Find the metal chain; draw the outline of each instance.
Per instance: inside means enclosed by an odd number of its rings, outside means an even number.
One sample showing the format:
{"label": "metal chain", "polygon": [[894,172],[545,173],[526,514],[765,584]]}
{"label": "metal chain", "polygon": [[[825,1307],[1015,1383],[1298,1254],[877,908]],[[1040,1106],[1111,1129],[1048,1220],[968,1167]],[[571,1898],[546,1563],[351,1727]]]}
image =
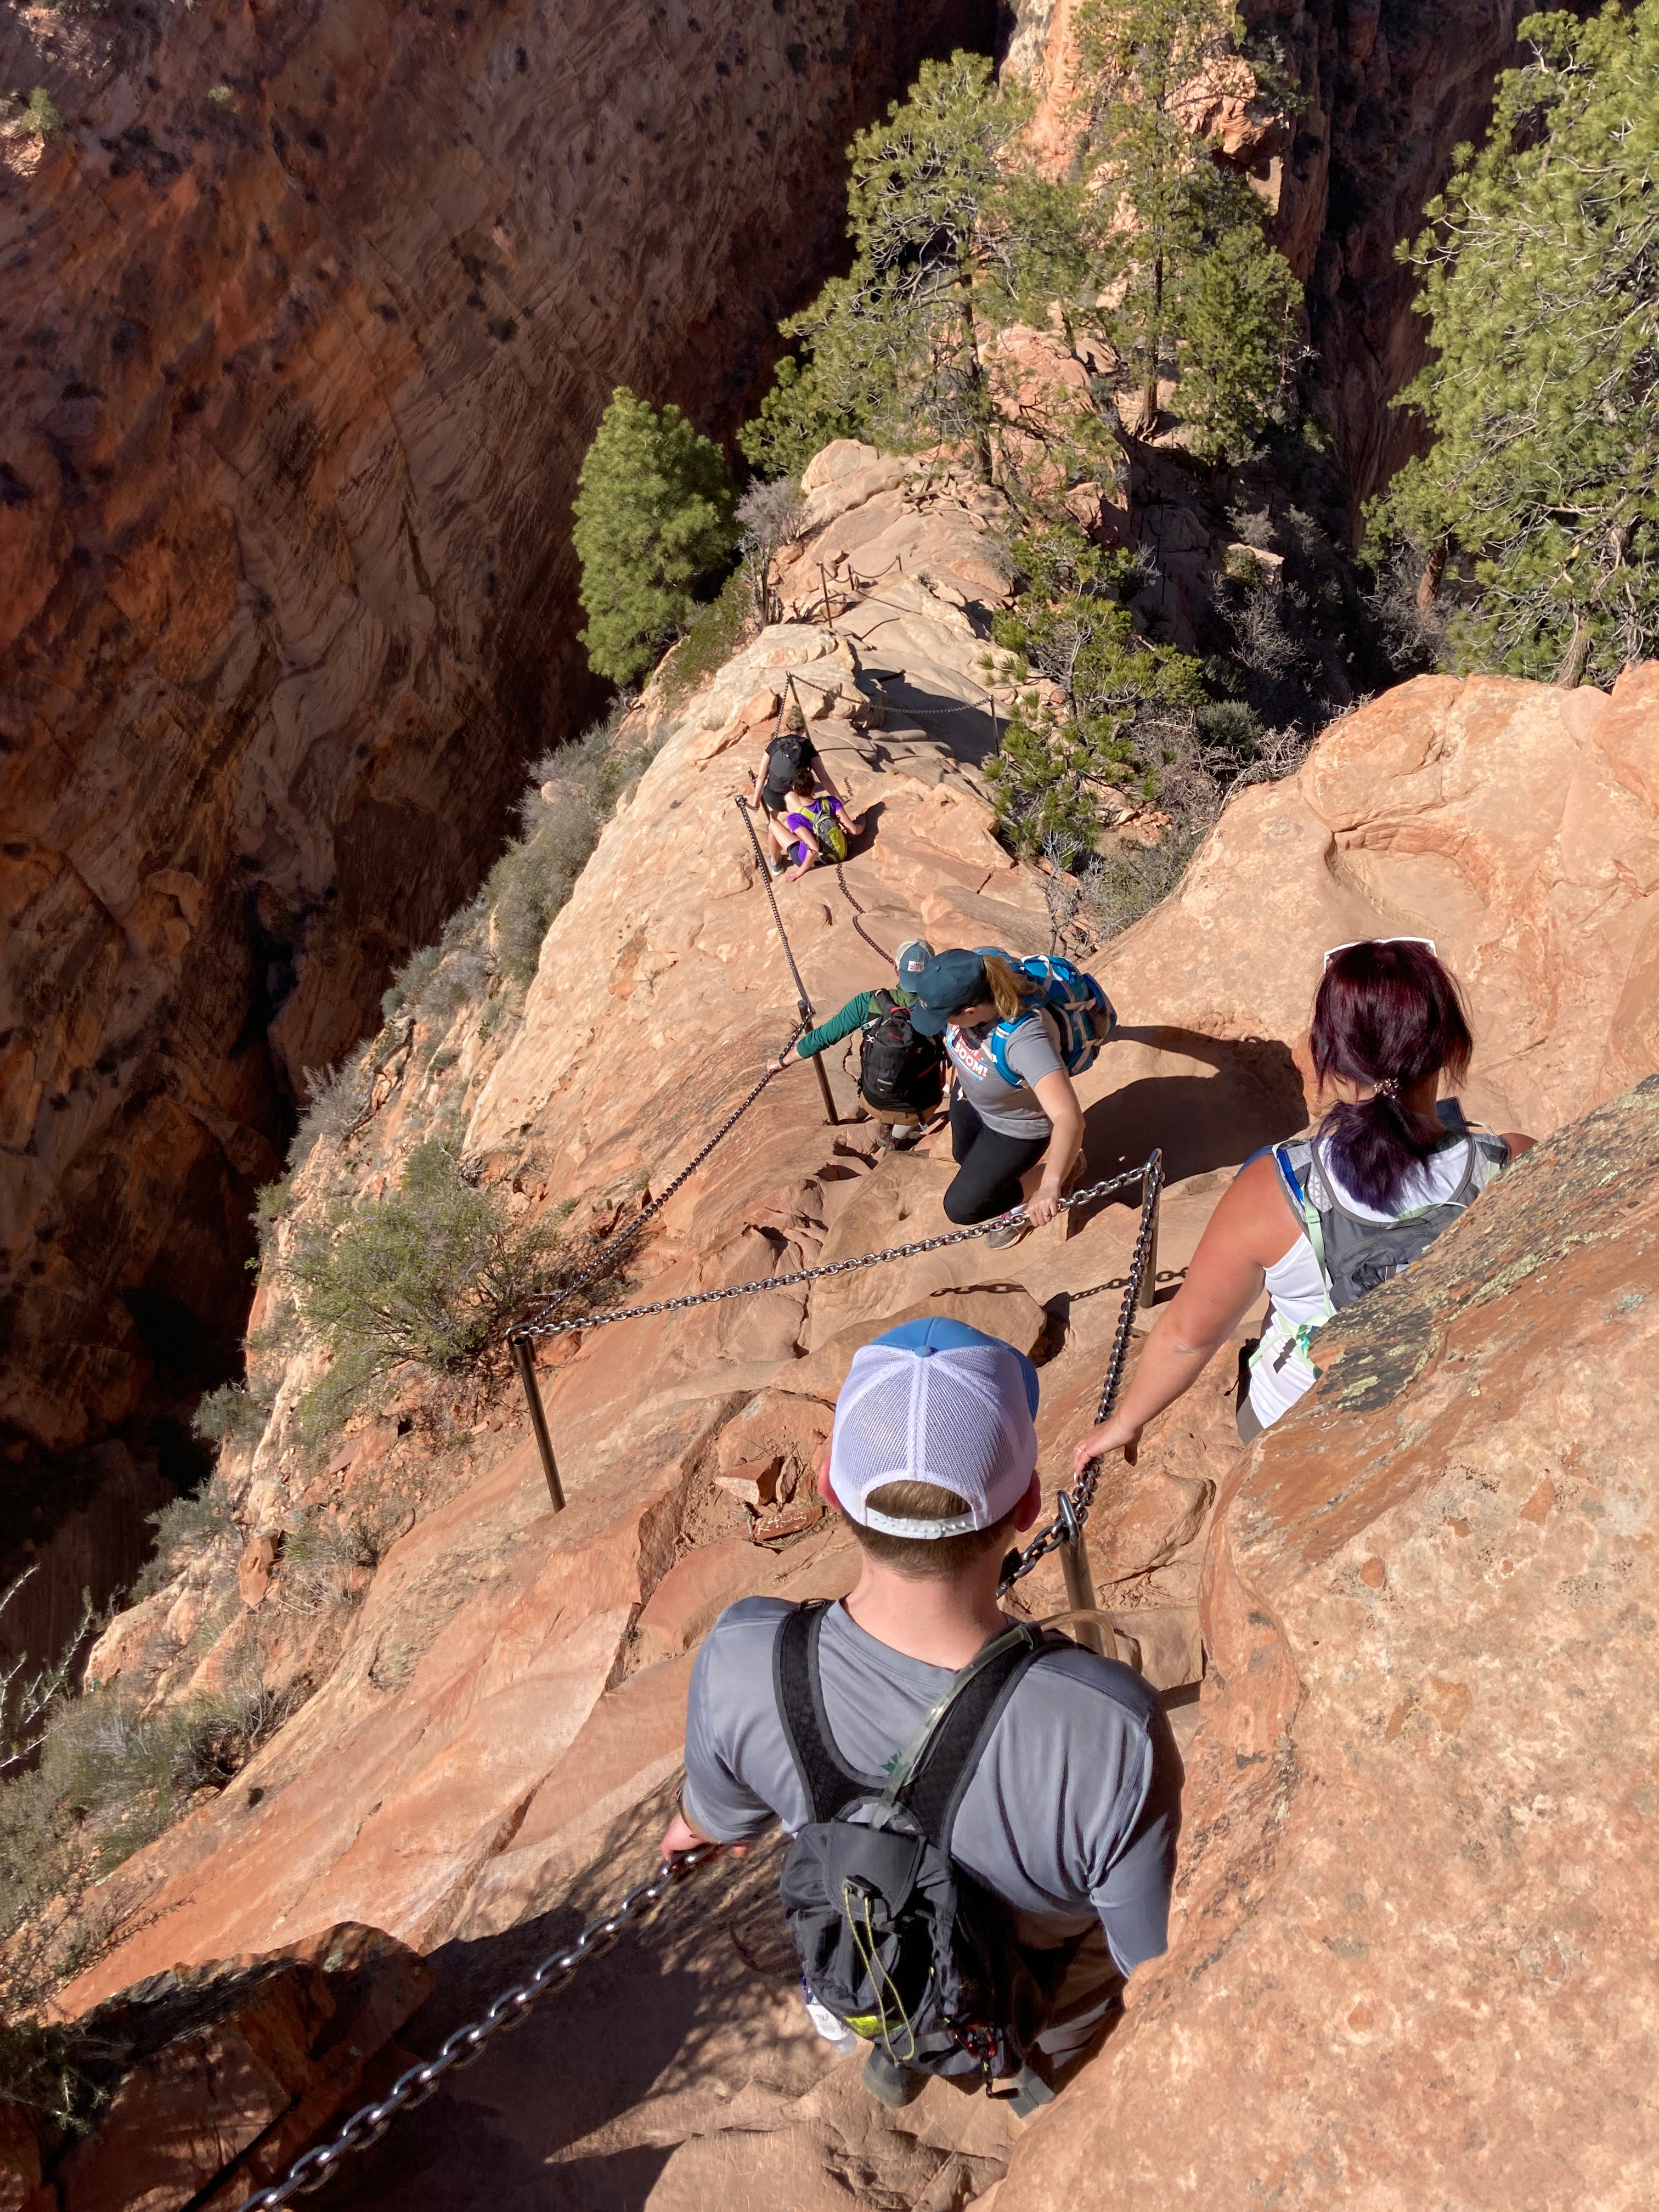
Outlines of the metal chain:
{"label": "metal chain", "polygon": [[[1138,1174],[1144,1177],[1140,1218],[1109,1363],[1094,1419],[1097,1426],[1114,1410],[1121,1387],[1133,1330],[1134,1314],[1156,1233],[1158,1203],[1164,1173],[1161,1150],[1156,1148]],[[1016,1557],[1016,1562],[1005,1574],[998,1592],[1000,1596],[1050,1553],[1077,1536],[1091,1510],[1100,1478],[1102,1461],[1097,1457],[1090,1461],[1073,1492],[1060,1492],[1054,1521]]]}
{"label": "metal chain", "polygon": [[579,1965],[610,1948],[626,1926],[653,1906],[687,1874],[719,1853],[720,1845],[703,1844],[663,1860],[654,1877],[629,1891],[613,1913],[586,1928],[570,1945],[544,1960],[527,1980],[500,1993],[478,2021],[453,2031],[433,2057],[405,2070],[381,2099],[358,2108],[330,2140],[307,2151],[293,2162],[282,2179],[246,2199],[242,2212],[273,2212],[296,2196],[320,2189],[343,2159],[378,2142],[395,2117],[427,2101],[446,2075],[477,2062],[495,2034],[521,2025],[539,1997],[565,1986]]}
{"label": "metal chain", "polygon": [[843,863],[836,862],[836,872],[839,888],[853,911],[854,932],[886,962],[894,957],[875,941],[863,926],[864,909],[860,906],[846,880]]}
{"label": "metal chain", "polygon": [[[574,1280],[548,1298],[537,1301],[535,1310],[541,1316],[557,1310],[594,1279],[622,1249],[662,1210],[751,1107],[780,1070],[769,1067],[696,1155],[645,1208],[603,1246],[592,1262]],[[799,1019],[778,1056],[788,1051],[798,1037],[806,1032],[806,1021]]]}
{"label": "metal chain", "polygon": [[788,941],[773,888],[770,864],[763,852],[750,817],[748,805],[741,794],[734,794],[734,800],[750,836],[761,872],[762,881],[770,903],[782,948],[796,987],[803,1030],[809,1026],[813,1008]]}
{"label": "metal chain", "polygon": [[[988,1235],[998,1228],[1023,1224],[1028,1218],[1022,1206],[984,1223],[905,1244],[716,1290],[702,1291],[612,1311],[528,1325],[514,1334],[533,1337],[555,1336],[802,1285],[947,1248]],[[1060,1207],[1077,1206],[1144,1179],[1149,1168],[1144,1164],[1109,1179],[1078,1190],[1059,1200]]]}

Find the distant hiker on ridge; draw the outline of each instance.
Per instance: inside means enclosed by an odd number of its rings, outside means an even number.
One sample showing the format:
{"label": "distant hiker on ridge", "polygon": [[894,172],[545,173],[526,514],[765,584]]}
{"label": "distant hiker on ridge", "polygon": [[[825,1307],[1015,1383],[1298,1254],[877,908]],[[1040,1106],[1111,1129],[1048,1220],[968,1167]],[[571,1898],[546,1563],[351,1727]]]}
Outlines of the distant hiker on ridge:
{"label": "distant hiker on ridge", "polygon": [[786,860],[793,855],[793,864],[786,869],[785,880],[794,881],[823,860],[835,865],[847,857],[851,838],[859,834],[863,823],[849,813],[842,799],[832,793],[817,793],[812,771],[804,768],[797,771],[781,815],[771,816],[768,828],[775,846],[781,839]]}
{"label": "distant hiker on ridge", "polygon": [[921,939],[902,944],[894,957],[899,988],[858,994],[825,1023],[803,1036],[768,1066],[778,1073],[793,1058],[803,1061],[857,1030],[861,1030],[859,1091],[878,1126],[878,1143],[906,1150],[920,1139],[923,1124],[938,1111],[943,1097],[943,1056],[937,1042],[915,1035],[908,1017],[915,981],[933,957],[933,947]]}
{"label": "distant hiker on ridge", "polygon": [[1018,2114],[1042,2104],[1116,2015],[1124,1977],[1164,1951],[1180,1814],[1181,1763],[1157,1693],[1132,1670],[1003,1613],[996,1598],[1005,1552],[1037,1516],[1036,1372],[1003,1341],[942,1317],[901,1325],[858,1350],[840,1395],[817,1486],[850,1525],[862,1558],[856,1587],[837,1603],[747,1598],[723,1612],[699,1651],[690,1689],[684,1791],[661,1844],[665,1856],[712,1839],[745,1847],[778,1819],[793,1839],[781,1869],[781,1899],[803,1966],[803,1996],[820,2035],[849,2053],[869,2042],[863,2082],[885,2105],[907,2105],[934,2072],[1005,2086]]}
{"label": "distant hiker on ridge", "polygon": [[984,1222],[1024,1203],[1028,1222],[994,1229],[984,1241],[989,1249],[1003,1249],[1054,1217],[1083,1164],[1084,1115],[1071,1078],[1090,1066],[1115,1024],[1113,1009],[1097,983],[1063,959],[1038,957],[1019,962],[992,948],[939,952],[918,978],[910,1023],[919,1035],[939,1036],[955,1072],[951,1111],[952,1152],[960,1170],[944,1194],[944,1211],[952,1222],[965,1225]]}
{"label": "distant hiker on ridge", "polygon": [[1133,1465],[1144,1425],[1191,1386],[1267,1287],[1271,1301],[1263,1336],[1241,1353],[1237,1405],[1237,1431],[1246,1443],[1288,1411],[1317,1379],[1307,1353],[1310,1337],[1325,1322],[1417,1258],[1534,1139],[1517,1132],[1501,1136],[1468,1125],[1456,1099],[1438,1097],[1443,1077],[1462,1080],[1474,1046],[1457,986],[1427,939],[1356,941],[1328,952],[1313,1012],[1310,1047],[1320,1084],[1339,1097],[1311,1136],[1264,1151],[1244,1165],[1210,1218],[1178,1291],[1156,1322],[1117,1412],[1077,1443],[1076,1464],[1118,1449]]}
{"label": "distant hiker on ridge", "polygon": [[[805,717],[799,705],[791,702],[756,770],[749,805],[766,814],[772,854],[769,857],[774,875],[781,872],[795,839],[778,818],[787,811],[798,775],[806,770],[813,780],[805,787],[809,793],[816,789],[839,801],[842,797],[822,763],[822,757],[805,728]],[[848,835],[854,836],[861,833],[862,822],[848,815]]]}

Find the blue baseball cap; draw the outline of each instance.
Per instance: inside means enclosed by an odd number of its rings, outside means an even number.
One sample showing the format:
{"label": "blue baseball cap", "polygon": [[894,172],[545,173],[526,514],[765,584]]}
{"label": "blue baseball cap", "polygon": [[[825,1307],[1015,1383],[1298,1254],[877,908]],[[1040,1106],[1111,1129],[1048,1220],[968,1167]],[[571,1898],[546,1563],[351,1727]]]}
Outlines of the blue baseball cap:
{"label": "blue baseball cap", "polygon": [[[837,1401],[830,1452],[830,1481],[849,1519],[883,1534],[933,1540],[994,1526],[1019,1506],[1036,1468],[1039,1380],[1030,1360],[1008,1343],[946,1316],[904,1323],[859,1348]],[[868,1495],[890,1482],[922,1480],[954,1492],[965,1500],[965,1511],[945,1520],[900,1519],[869,1507]]]}
{"label": "blue baseball cap", "polygon": [[951,950],[934,955],[911,986],[916,999],[910,1010],[911,1027],[926,1036],[941,1036],[951,1018],[966,1008],[988,1001],[991,994],[981,954],[965,950]]}

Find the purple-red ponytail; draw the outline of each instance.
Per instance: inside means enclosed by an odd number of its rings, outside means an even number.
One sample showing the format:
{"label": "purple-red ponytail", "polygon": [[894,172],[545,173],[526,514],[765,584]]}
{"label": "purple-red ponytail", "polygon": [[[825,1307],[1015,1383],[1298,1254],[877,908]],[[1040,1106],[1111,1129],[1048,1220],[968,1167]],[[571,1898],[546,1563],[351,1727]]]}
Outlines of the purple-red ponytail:
{"label": "purple-red ponytail", "polygon": [[1370,940],[1350,946],[1329,962],[1316,994],[1310,1040],[1314,1066],[1322,1084],[1335,1077],[1381,1088],[1364,1103],[1338,1104],[1321,1123],[1334,1164],[1343,1183],[1364,1203],[1384,1212],[1391,1207],[1407,1176],[1446,1139],[1446,1130],[1437,1118],[1412,1113],[1396,1094],[1443,1070],[1455,1085],[1467,1072],[1474,1042],[1460,992],[1452,976],[1426,945],[1410,941]]}

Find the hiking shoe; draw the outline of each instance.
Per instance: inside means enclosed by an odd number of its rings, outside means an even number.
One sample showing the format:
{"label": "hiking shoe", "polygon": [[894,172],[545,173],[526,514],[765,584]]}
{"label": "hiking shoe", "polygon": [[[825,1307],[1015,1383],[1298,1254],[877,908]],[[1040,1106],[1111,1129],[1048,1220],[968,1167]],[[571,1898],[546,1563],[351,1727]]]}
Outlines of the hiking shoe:
{"label": "hiking shoe", "polygon": [[1015,2090],[1009,2101],[1011,2112],[1018,2118],[1025,2119],[1053,2100],[1055,2092],[1027,2064],[1014,2079]]}
{"label": "hiking shoe", "polygon": [[894,1149],[902,1151],[913,1149],[921,1140],[923,1132],[919,1125],[904,1125],[890,1129],[889,1141]]}
{"label": "hiking shoe", "polygon": [[875,1125],[874,1141],[878,1147],[884,1150],[894,1148],[897,1142],[891,1125],[878,1121]]}
{"label": "hiking shoe", "polygon": [[914,2101],[926,2085],[927,2075],[896,2063],[879,2050],[871,2050],[860,2076],[864,2087],[877,2100],[890,2109],[902,2109]]}
{"label": "hiking shoe", "polygon": [[988,1249],[999,1251],[1007,1249],[1018,1243],[1030,1231],[1029,1223],[1020,1222],[1006,1224],[992,1231],[985,1238],[985,1245]]}

